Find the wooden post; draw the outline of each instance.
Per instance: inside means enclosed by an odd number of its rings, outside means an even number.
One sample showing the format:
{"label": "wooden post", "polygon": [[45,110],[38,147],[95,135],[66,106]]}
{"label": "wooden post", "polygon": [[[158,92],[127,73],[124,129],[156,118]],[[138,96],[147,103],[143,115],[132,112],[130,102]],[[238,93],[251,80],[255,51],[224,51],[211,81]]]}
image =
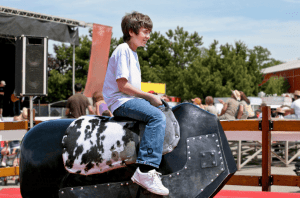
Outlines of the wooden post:
{"label": "wooden post", "polygon": [[271,118],[271,112],[270,107],[266,106],[262,108],[262,191],[271,191],[271,184],[270,180],[271,172],[271,131],[269,130],[269,126]]}

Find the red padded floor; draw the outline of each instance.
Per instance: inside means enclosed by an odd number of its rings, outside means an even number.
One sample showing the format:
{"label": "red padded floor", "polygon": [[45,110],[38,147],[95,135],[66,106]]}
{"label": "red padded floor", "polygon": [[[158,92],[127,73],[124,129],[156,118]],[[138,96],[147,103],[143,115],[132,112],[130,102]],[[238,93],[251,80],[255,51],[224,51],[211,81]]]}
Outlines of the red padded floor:
{"label": "red padded floor", "polygon": [[[297,198],[295,197],[299,198],[300,197],[300,193],[285,193],[271,192],[267,192],[247,191],[236,191],[226,190],[222,190],[214,197],[217,198]],[[6,188],[1,190],[0,191],[0,198],[22,198],[21,196],[20,189],[18,188]]]}

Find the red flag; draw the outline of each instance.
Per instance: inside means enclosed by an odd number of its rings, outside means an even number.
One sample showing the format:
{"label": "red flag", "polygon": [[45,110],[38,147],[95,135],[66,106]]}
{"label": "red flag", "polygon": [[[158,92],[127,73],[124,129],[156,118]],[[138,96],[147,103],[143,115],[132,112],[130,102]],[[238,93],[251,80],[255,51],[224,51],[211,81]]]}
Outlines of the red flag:
{"label": "red flag", "polygon": [[102,91],[102,89],[105,77],[108,62],[109,54],[110,44],[112,33],[112,27],[102,25],[93,23],[93,32],[92,41],[91,54],[88,73],[86,87],[85,85],[84,95],[87,97],[92,97],[93,93],[96,91]]}

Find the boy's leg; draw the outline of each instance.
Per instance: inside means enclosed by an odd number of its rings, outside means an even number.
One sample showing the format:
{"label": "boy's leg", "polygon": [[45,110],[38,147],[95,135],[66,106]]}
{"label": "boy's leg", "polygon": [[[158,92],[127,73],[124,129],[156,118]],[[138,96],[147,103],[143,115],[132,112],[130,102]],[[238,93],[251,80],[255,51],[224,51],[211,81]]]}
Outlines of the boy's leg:
{"label": "boy's leg", "polygon": [[164,137],[165,134],[166,120],[165,116],[161,110],[156,107],[152,106],[147,100],[143,99],[131,99],[114,111],[114,116],[123,117],[127,117],[132,118],[136,120],[142,121],[146,123],[145,131],[143,136],[140,142],[140,146],[137,161],[137,163],[142,164],[149,165],[158,168],[160,164],[162,156]]}
{"label": "boy's leg", "polygon": [[127,117],[142,121],[146,123],[145,130],[140,142],[140,146],[138,154],[137,162],[139,165],[132,178],[133,181],[153,193],[163,195],[169,195],[169,190],[162,185],[160,177],[159,178],[160,173],[156,172],[154,168],[158,168],[161,162],[163,147],[166,123],[166,118],[162,111],[156,107],[152,106],[148,100],[142,99],[131,99],[122,105],[117,109],[113,112],[114,116],[123,117]]}

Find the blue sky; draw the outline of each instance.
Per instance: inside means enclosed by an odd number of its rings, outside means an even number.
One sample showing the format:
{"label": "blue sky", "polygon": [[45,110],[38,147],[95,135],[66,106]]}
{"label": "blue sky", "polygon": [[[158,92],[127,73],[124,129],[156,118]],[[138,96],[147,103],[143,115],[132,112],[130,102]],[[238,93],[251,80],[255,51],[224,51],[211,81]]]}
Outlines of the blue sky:
{"label": "blue sky", "polygon": [[[242,41],[251,49],[255,46],[259,45],[268,49],[272,53],[271,57],[283,61],[290,61],[300,58],[300,0],[239,0],[212,0],[208,1],[198,0],[130,0],[126,1],[116,0],[46,0],[0,0],[0,5],[25,10],[88,22],[106,25],[113,27],[113,36],[118,38],[122,36],[121,27],[121,18],[127,13],[133,11],[137,11],[150,16],[154,25],[153,31],[158,31],[163,34],[170,29],[174,30],[178,26],[191,33],[196,31],[203,37],[204,47],[208,47],[214,40],[218,40],[220,45],[227,43],[232,44],[236,41]],[[88,28],[79,28],[80,35],[88,35]],[[53,42],[49,42],[49,52],[53,53]]]}

